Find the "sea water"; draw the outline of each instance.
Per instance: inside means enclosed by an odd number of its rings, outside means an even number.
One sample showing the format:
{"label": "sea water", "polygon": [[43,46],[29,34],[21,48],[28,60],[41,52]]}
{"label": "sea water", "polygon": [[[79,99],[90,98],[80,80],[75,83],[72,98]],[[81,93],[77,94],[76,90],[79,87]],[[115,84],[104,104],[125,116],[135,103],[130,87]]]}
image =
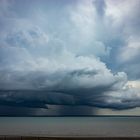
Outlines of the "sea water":
{"label": "sea water", "polygon": [[87,137],[85,136],[91,137],[98,136],[102,137],[103,136],[116,137],[120,136],[121,137],[140,137],[140,117],[0,117],[0,135],[4,135],[29,136],[59,136],[63,137],[67,136],[72,137]]}

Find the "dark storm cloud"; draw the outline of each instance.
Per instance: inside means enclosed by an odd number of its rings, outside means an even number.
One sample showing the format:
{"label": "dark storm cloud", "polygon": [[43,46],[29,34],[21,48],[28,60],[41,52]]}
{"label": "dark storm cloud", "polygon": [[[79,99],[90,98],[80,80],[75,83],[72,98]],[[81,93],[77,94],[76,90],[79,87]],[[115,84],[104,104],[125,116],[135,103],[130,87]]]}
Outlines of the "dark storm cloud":
{"label": "dark storm cloud", "polygon": [[[138,78],[139,60],[139,30],[138,5],[139,1],[127,2],[108,0],[109,1],[99,0],[67,1],[65,0],[60,2],[52,1],[31,1],[30,3],[19,1],[7,1],[5,0],[1,2],[0,15],[0,24],[2,25],[0,29],[0,105],[21,106],[40,108],[47,108],[47,104],[69,105],[74,106],[81,105],[94,106],[104,108],[124,109],[138,107],[140,106],[140,98],[139,89],[128,86],[128,80],[131,76]],[[116,69],[114,74],[111,70],[117,67],[121,67]],[[122,72],[117,72],[124,70],[129,74]],[[109,69],[106,63],[111,64]]]}
{"label": "dark storm cloud", "polygon": [[[79,70],[79,72],[74,70],[75,71],[69,72],[64,72],[60,74],[56,73],[51,76],[49,74],[49,76],[45,73],[41,75],[38,75],[38,72],[33,73],[32,71],[28,76],[24,75],[25,78],[19,75],[15,79],[19,79],[21,80],[16,83],[22,83],[22,87],[15,87],[12,89],[8,90],[1,90],[0,97],[0,104],[4,105],[19,106],[31,107],[42,108],[47,108],[47,104],[62,105],[83,105],[99,107],[105,108],[124,109],[137,107],[140,105],[138,101],[139,101],[139,97],[136,91],[131,90],[127,89],[127,91],[123,89],[122,90],[124,83],[125,85],[125,75],[121,74],[117,76],[117,74],[114,78],[112,74],[112,76],[113,80],[104,82],[102,82],[96,83],[99,81],[94,81],[94,77],[95,78],[102,74],[100,72],[100,74],[94,71],[93,72],[84,70]],[[30,85],[32,85],[29,90],[25,89],[23,90],[20,88],[24,87],[24,83]],[[101,80],[108,80],[101,76]],[[85,81],[87,79],[87,83],[80,78],[83,77]],[[14,91],[13,89],[18,88]],[[12,80],[14,83],[16,82]],[[96,86],[94,83],[95,82]],[[129,96],[131,95],[132,97]]]}

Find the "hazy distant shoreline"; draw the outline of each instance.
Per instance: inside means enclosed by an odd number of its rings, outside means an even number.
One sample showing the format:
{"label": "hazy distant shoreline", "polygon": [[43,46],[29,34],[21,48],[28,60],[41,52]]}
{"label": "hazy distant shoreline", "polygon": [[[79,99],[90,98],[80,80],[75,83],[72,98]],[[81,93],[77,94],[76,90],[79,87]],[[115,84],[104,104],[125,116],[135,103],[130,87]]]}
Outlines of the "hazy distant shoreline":
{"label": "hazy distant shoreline", "polygon": [[26,136],[28,137],[24,136],[0,136],[0,139],[9,140],[9,139],[14,140],[12,139],[21,140],[82,140],[80,139],[85,140],[119,140],[123,139],[121,140],[125,139],[124,140],[128,139],[135,140],[139,140],[140,138],[140,137],[68,137],[70,136],[64,137],[58,137],[60,136],[56,137],[38,137]]}
{"label": "hazy distant shoreline", "polygon": [[13,116],[9,115],[11,116],[5,115],[0,115],[0,117],[61,117],[59,118],[64,117],[94,117],[92,118],[97,117],[111,117],[116,118],[114,117],[119,118],[123,118],[127,117],[134,118],[132,117],[136,118],[134,117],[139,118],[140,118],[140,116],[128,115],[68,115],[64,116],[60,115],[56,115],[44,116],[31,116],[33,115],[29,116],[23,116],[25,115],[20,116],[16,115],[18,116],[14,115]]}

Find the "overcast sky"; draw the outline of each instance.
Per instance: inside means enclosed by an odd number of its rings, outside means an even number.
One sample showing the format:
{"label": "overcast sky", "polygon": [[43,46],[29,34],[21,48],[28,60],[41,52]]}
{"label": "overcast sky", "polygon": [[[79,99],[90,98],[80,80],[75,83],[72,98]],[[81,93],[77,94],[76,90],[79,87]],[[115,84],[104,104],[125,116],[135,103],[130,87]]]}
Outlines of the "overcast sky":
{"label": "overcast sky", "polygon": [[31,107],[43,107],[47,108],[46,104],[77,105],[86,105],[104,108],[123,109],[134,108],[140,106],[140,17],[140,0],[29,0],[1,0],[0,3],[0,90],[19,90],[17,91],[0,91],[0,104],[9,105],[18,105]]}

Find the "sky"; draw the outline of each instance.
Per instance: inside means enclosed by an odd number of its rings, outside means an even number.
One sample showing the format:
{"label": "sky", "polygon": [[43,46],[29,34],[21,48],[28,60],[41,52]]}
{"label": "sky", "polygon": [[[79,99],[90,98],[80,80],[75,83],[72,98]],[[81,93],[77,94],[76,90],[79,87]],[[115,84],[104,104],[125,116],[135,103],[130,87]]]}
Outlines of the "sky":
{"label": "sky", "polygon": [[48,108],[48,105],[61,105],[78,106],[78,105],[119,110],[125,110],[140,107],[140,34],[140,0],[71,0],[0,0],[0,105],[40,108]]}

